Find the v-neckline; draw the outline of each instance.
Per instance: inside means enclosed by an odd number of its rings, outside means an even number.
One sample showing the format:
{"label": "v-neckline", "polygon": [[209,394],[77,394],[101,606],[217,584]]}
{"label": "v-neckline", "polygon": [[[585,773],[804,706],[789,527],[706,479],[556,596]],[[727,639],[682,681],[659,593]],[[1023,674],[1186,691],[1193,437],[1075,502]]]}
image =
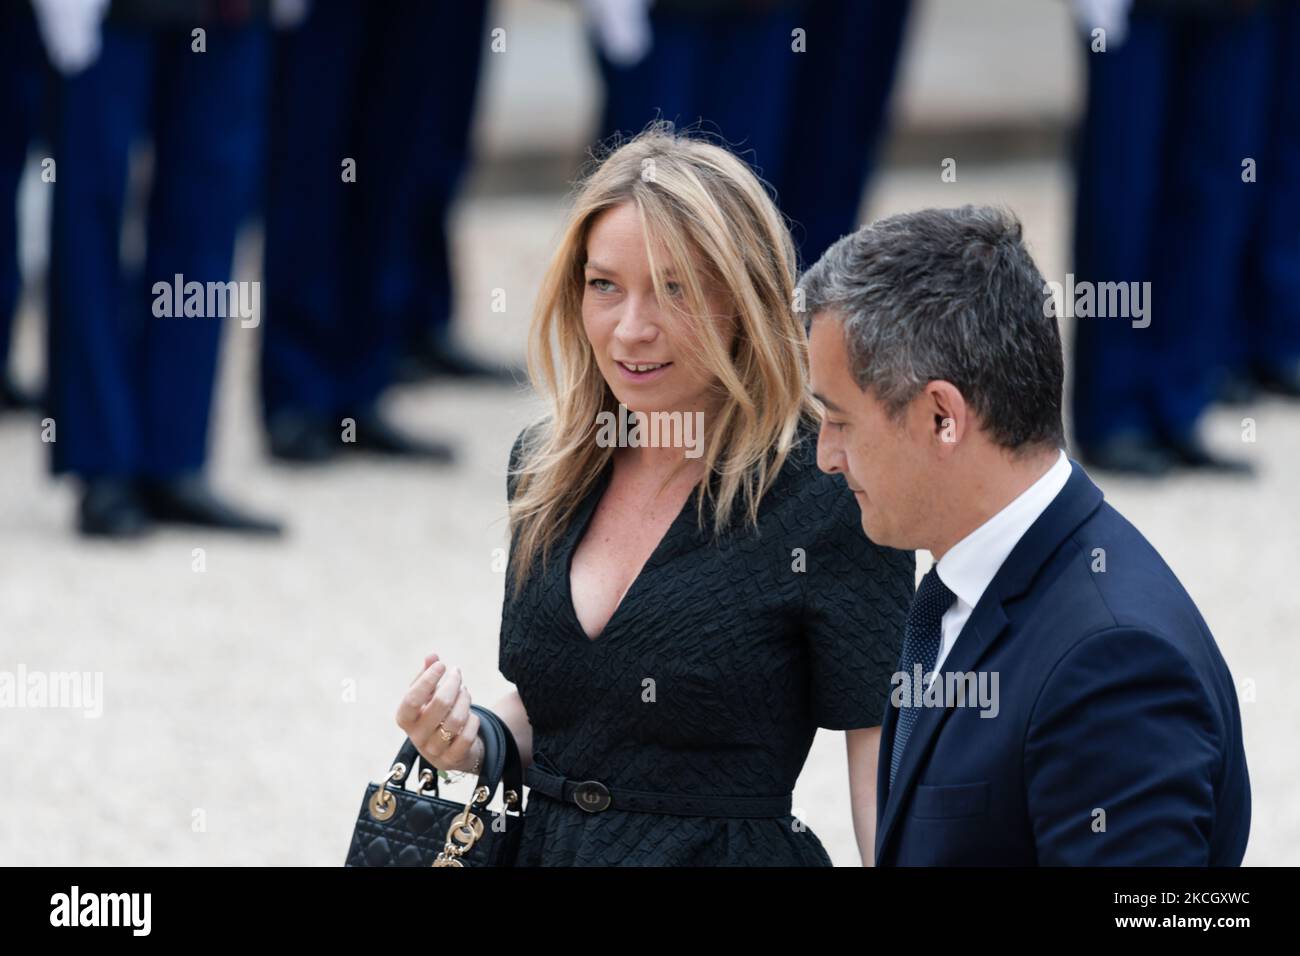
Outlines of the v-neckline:
{"label": "v-neckline", "polygon": [[569,545],[563,566],[564,603],[577,637],[588,645],[604,644],[620,614],[668,544],[699,493],[699,486],[694,487],[681,508],[620,598],[614,610],[596,637],[589,636],[578,615],[573,600],[571,575],[574,556],[592,521],[600,502],[612,479],[613,463],[612,458],[606,465],[597,483],[590,492],[574,519],[575,532],[571,532]]}

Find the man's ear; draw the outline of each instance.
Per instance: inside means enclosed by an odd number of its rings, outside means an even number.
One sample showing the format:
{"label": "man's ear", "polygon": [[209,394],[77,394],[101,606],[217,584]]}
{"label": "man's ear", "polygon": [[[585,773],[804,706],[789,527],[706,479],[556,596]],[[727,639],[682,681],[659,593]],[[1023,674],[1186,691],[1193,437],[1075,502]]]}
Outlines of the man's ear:
{"label": "man's ear", "polygon": [[973,425],[969,409],[960,391],[951,383],[944,380],[935,380],[928,383],[924,391],[930,430],[939,451],[946,455],[955,450]]}

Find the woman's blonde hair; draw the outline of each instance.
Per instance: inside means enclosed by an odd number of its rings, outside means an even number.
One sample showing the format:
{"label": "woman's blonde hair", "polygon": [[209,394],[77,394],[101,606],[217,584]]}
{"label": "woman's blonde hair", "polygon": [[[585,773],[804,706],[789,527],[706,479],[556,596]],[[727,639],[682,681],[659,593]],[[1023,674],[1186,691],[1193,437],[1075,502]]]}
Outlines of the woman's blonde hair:
{"label": "woman's blonde hair", "polygon": [[[640,213],[657,298],[661,304],[674,302],[662,273],[672,271],[682,293],[676,304],[699,324],[694,359],[715,378],[716,408],[705,431],[698,521],[704,528],[706,501],[714,506],[714,535],[721,535],[738,509],[756,526],[759,503],[791,451],[801,421],[817,414],[806,389],[807,339],[794,308],[796,257],[784,219],[748,165],[727,150],[658,122],[607,154],[580,183],[557,250],[542,282],[529,335],[528,371],[535,389],[549,400],[553,412],[528,433],[511,478],[517,483],[510,508],[514,586],[517,594],[539,556],[543,565],[578,507],[590,491],[615,451],[594,440],[603,412],[619,415],[618,403],[598,367],[582,319],[587,237],[597,215],[629,201]],[[706,280],[724,292],[730,314],[709,317],[704,292]],[[666,250],[669,270],[655,264],[654,249]],[[729,350],[726,337],[732,324],[736,333]]]}

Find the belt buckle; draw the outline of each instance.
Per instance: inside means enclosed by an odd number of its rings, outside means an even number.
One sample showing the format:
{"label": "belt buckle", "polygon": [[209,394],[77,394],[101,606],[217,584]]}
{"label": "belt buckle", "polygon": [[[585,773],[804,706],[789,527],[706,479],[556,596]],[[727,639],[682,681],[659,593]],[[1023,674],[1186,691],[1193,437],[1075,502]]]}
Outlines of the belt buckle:
{"label": "belt buckle", "polygon": [[594,780],[587,780],[577,784],[572,795],[576,804],[585,811],[593,813],[603,811],[611,805],[611,797],[609,789],[601,782]]}

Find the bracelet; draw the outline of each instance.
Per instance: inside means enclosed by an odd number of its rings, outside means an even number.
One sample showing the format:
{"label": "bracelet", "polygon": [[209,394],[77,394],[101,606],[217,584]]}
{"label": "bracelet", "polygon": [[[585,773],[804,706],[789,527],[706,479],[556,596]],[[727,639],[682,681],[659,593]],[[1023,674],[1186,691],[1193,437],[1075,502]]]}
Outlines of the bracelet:
{"label": "bracelet", "polygon": [[479,772],[482,759],[482,753],[476,759],[474,765],[469,771],[465,771],[457,770],[448,772],[449,780],[456,781],[463,779],[466,775],[473,775],[477,776]]}
{"label": "bracelet", "polygon": [[474,766],[469,773],[477,776],[480,770],[482,759],[482,754],[480,751],[480,755],[476,758]]}

